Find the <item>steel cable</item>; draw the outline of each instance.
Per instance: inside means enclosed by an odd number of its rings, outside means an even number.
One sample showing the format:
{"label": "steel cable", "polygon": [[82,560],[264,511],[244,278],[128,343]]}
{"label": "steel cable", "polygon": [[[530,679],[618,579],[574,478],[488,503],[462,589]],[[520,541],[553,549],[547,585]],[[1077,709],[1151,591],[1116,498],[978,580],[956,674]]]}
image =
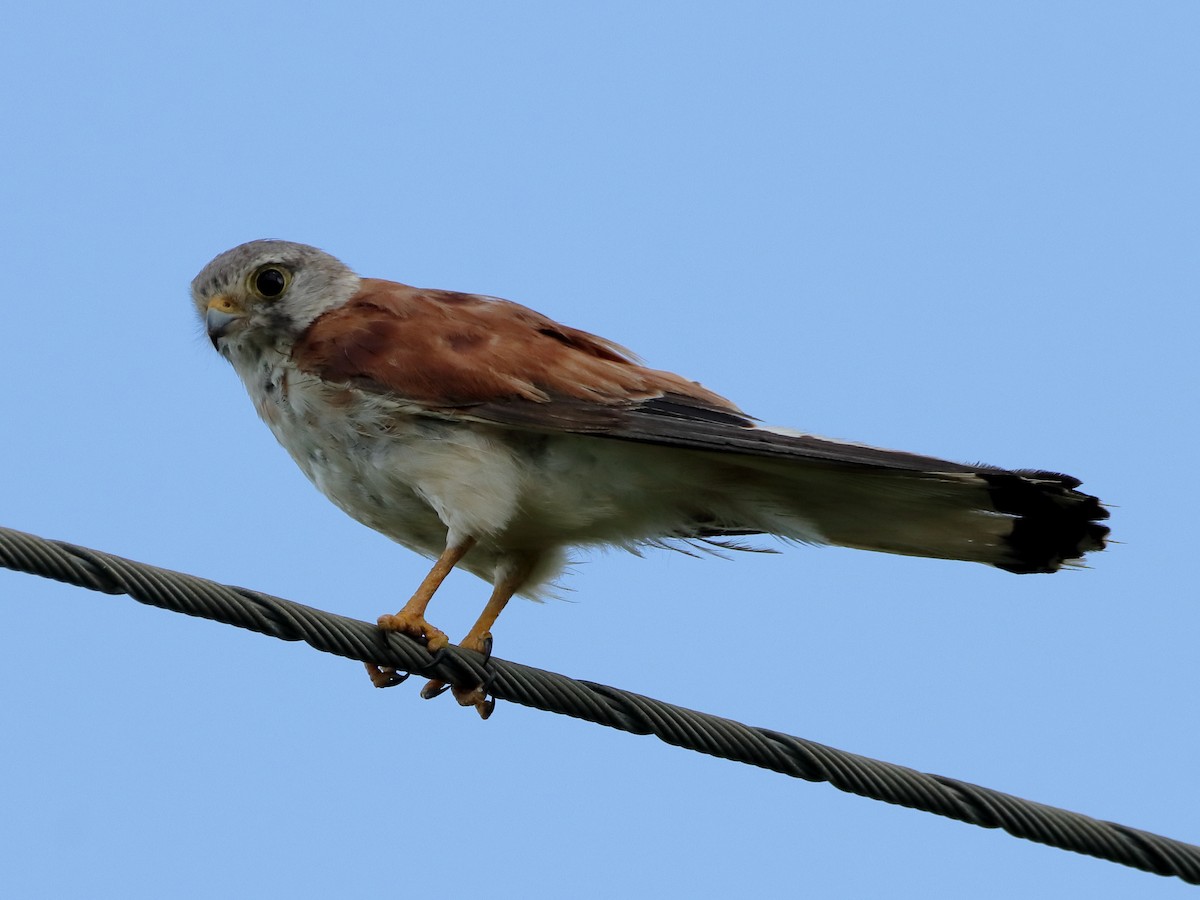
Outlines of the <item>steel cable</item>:
{"label": "steel cable", "polygon": [[287,641],[304,641],[317,650],[448,682],[470,685],[486,680],[493,697],[546,711],[566,715],[636,734],[652,734],[668,744],[760,767],[812,782],[827,782],[840,790],[990,828],[999,828],[1018,837],[1200,885],[1200,847],[966,783],[853,754],[801,738],[690,710],[606,685],[582,681],[494,657],[485,663],[481,655],[453,647],[432,656],[420,642],[401,634],[381,632],[374,624],[344,617],[256,591],[227,585],[0,527],[0,566],[110,594],[125,594],[142,603],[239,627]]}

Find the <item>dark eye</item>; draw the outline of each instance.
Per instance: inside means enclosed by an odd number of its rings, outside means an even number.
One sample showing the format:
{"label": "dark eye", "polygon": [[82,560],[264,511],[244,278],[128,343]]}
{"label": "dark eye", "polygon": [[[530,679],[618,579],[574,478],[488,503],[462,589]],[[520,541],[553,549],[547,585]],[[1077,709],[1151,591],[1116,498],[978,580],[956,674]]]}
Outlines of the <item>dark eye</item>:
{"label": "dark eye", "polygon": [[257,271],[252,277],[252,284],[256,293],[265,298],[275,298],[282,294],[286,287],[288,282],[285,272],[276,266],[265,266]]}

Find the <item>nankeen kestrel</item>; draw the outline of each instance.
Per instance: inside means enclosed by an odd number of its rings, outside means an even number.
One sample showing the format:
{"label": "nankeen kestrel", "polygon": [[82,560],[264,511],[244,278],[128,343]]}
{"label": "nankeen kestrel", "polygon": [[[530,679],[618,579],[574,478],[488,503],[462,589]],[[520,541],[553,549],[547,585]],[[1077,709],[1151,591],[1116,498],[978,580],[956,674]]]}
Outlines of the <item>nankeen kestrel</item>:
{"label": "nankeen kestrel", "polygon": [[[505,300],[359,277],[337,259],[308,245],[266,240],[243,244],[214,258],[192,282],[192,296],[214,346],[236,369],[263,420],[313,483],[346,514],[437,562],[401,611],[380,617],[380,627],[424,638],[432,650],[447,645],[447,637],[424,619],[427,606],[442,580],[456,565],[492,583],[491,597],[461,646],[488,652],[494,620],[514,593],[536,598],[562,572],[569,547],[606,545],[630,549],[673,542],[738,545],[732,539],[754,534],[915,556],[981,562],[1013,573],[1051,573],[1105,546],[1107,511],[1095,497],[1077,491],[1078,479],[1053,472],[966,465],[760,425],[726,399],[678,375],[641,366],[624,348]],[[460,702],[488,715],[492,702],[480,688],[454,691]],[[395,683],[395,672],[367,666],[377,687]],[[431,681],[426,697],[444,687]]]}

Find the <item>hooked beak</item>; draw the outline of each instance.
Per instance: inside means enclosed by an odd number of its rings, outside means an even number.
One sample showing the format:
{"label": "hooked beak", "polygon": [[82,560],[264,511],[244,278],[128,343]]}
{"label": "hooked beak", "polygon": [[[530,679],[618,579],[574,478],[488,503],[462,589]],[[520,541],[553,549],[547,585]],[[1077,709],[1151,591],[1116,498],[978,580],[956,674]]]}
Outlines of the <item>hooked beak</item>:
{"label": "hooked beak", "polygon": [[219,294],[209,302],[205,317],[206,330],[214,348],[218,348],[219,340],[223,337],[239,322],[244,318],[245,314],[234,302],[230,297],[224,294]]}

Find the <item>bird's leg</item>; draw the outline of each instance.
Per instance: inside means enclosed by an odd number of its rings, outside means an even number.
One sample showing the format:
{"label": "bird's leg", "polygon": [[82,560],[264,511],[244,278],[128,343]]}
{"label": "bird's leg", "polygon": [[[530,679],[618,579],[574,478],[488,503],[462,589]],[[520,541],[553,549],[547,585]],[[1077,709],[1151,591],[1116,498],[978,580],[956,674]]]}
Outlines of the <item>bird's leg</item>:
{"label": "bird's leg", "polygon": [[[490,657],[492,641],[491,628],[509,600],[524,581],[525,573],[521,572],[520,577],[506,577],[497,583],[483,611],[459,646],[466,649],[474,650]],[[494,708],[494,700],[489,700],[482,684],[468,688],[452,686],[453,694],[460,705],[475,707],[481,718],[487,719]],[[432,679],[422,688],[421,695],[427,699],[438,695],[445,690],[445,683]]]}
{"label": "bird's leg", "polygon": [[[394,615],[386,614],[379,617],[377,626],[384,631],[400,631],[419,639],[424,638],[428,649],[435,651],[448,645],[449,641],[445,633],[429,624],[425,618],[425,612],[434,594],[448,575],[463,557],[475,544],[475,538],[469,536],[459,542],[446,547],[410,599],[400,611]],[[377,666],[370,663],[364,663],[375,687],[387,687],[398,683],[395,668]]]}

